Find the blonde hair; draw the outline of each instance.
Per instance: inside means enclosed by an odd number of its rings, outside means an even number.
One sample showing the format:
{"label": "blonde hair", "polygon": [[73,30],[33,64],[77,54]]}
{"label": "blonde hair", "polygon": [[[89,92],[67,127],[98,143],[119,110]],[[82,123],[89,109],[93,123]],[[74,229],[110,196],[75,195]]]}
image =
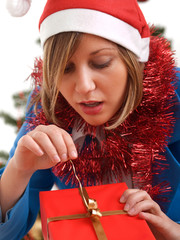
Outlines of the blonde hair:
{"label": "blonde hair", "polygon": [[[43,84],[41,88],[40,94],[36,97],[35,102],[36,102],[35,106],[37,107],[39,99],[41,98],[42,107],[48,121],[55,124],[60,126],[60,123],[58,119],[55,114],[55,110],[61,103],[57,102],[59,92],[58,88],[59,82],[64,73],[64,71],[68,61],[76,50],[81,40],[83,33],[73,32],[67,32],[55,35],[49,38],[46,42],[44,48],[43,71]],[[109,127],[106,129],[111,129],[115,128],[121,124],[128,116],[139,104],[141,102],[143,89],[142,82],[143,77],[142,64],[139,63],[135,54],[121,46],[118,45],[119,52],[120,56],[123,60],[127,67],[128,74],[128,78],[125,96],[123,102],[115,116],[109,121]]]}
{"label": "blonde hair", "polygon": [[128,74],[128,78],[124,100],[119,110],[116,114],[111,120],[110,128],[109,126],[108,129],[112,129],[118,127],[121,123],[125,121],[125,120],[133,110],[135,110],[140,103],[142,99],[143,93],[143,72],[144,64],[139,62],[136,55],[129,50],[123,47],[118,45],[119,53],[121,58],[124,62],[127,68]]}

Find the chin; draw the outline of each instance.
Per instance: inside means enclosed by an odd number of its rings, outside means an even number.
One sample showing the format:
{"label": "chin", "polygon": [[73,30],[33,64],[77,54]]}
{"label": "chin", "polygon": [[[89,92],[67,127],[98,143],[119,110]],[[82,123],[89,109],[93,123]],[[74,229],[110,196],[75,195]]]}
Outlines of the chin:
{"label": "chin", "polygon": [[83,119],[90,125],[96,127],[102,125],[106,123],[106,121],[102,121],[99,119],[95,120],[91,120],[86,118]]}

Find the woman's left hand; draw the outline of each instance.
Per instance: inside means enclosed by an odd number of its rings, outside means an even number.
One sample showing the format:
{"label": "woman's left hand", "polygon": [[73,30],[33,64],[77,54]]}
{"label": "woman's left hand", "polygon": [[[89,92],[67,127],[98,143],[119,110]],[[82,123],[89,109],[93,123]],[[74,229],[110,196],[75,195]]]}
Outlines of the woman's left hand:
{"label": "woman's left hand", "polygon": [[120,202],[125,204],[124,209],[131,216],[139,215],[139,217],[145,220],[150,224],[152,232],[153,232],[157,240],[158,239],[175,240],[179,240],[180,238],[180,225],[174,222],[169,218],[161,211],[160,207],[156,202],[152,200],[149,194],[145,191],[137,189],[127,189],[123,194],[121,197]]}

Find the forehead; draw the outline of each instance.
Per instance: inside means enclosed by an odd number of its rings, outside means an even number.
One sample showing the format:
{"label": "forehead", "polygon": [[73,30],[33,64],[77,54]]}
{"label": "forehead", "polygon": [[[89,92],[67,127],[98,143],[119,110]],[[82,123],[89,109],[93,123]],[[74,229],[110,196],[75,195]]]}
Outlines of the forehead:
{"label": "forehead", "polygon": [[84,51],[86,49],[88,49],[90,51],[97,51],[101,49],[116,49],[117,51],[117,44],[104,38],[95,35],[89,34],[83,34],[78,47],[77,50],[80,49]]}

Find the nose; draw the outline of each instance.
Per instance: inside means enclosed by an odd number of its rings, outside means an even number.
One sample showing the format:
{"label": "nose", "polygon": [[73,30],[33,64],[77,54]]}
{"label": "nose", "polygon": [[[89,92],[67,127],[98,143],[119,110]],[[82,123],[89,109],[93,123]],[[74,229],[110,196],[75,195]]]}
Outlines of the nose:
{"label": "nose", "polygon": [[87,94],[89,92],[93,91],[96,87],[95,82],[94,75],[90,69],[87,68],[89,67],[81,67],[77,72],[75,82],[75,91],[79,93],[80,94]]}

